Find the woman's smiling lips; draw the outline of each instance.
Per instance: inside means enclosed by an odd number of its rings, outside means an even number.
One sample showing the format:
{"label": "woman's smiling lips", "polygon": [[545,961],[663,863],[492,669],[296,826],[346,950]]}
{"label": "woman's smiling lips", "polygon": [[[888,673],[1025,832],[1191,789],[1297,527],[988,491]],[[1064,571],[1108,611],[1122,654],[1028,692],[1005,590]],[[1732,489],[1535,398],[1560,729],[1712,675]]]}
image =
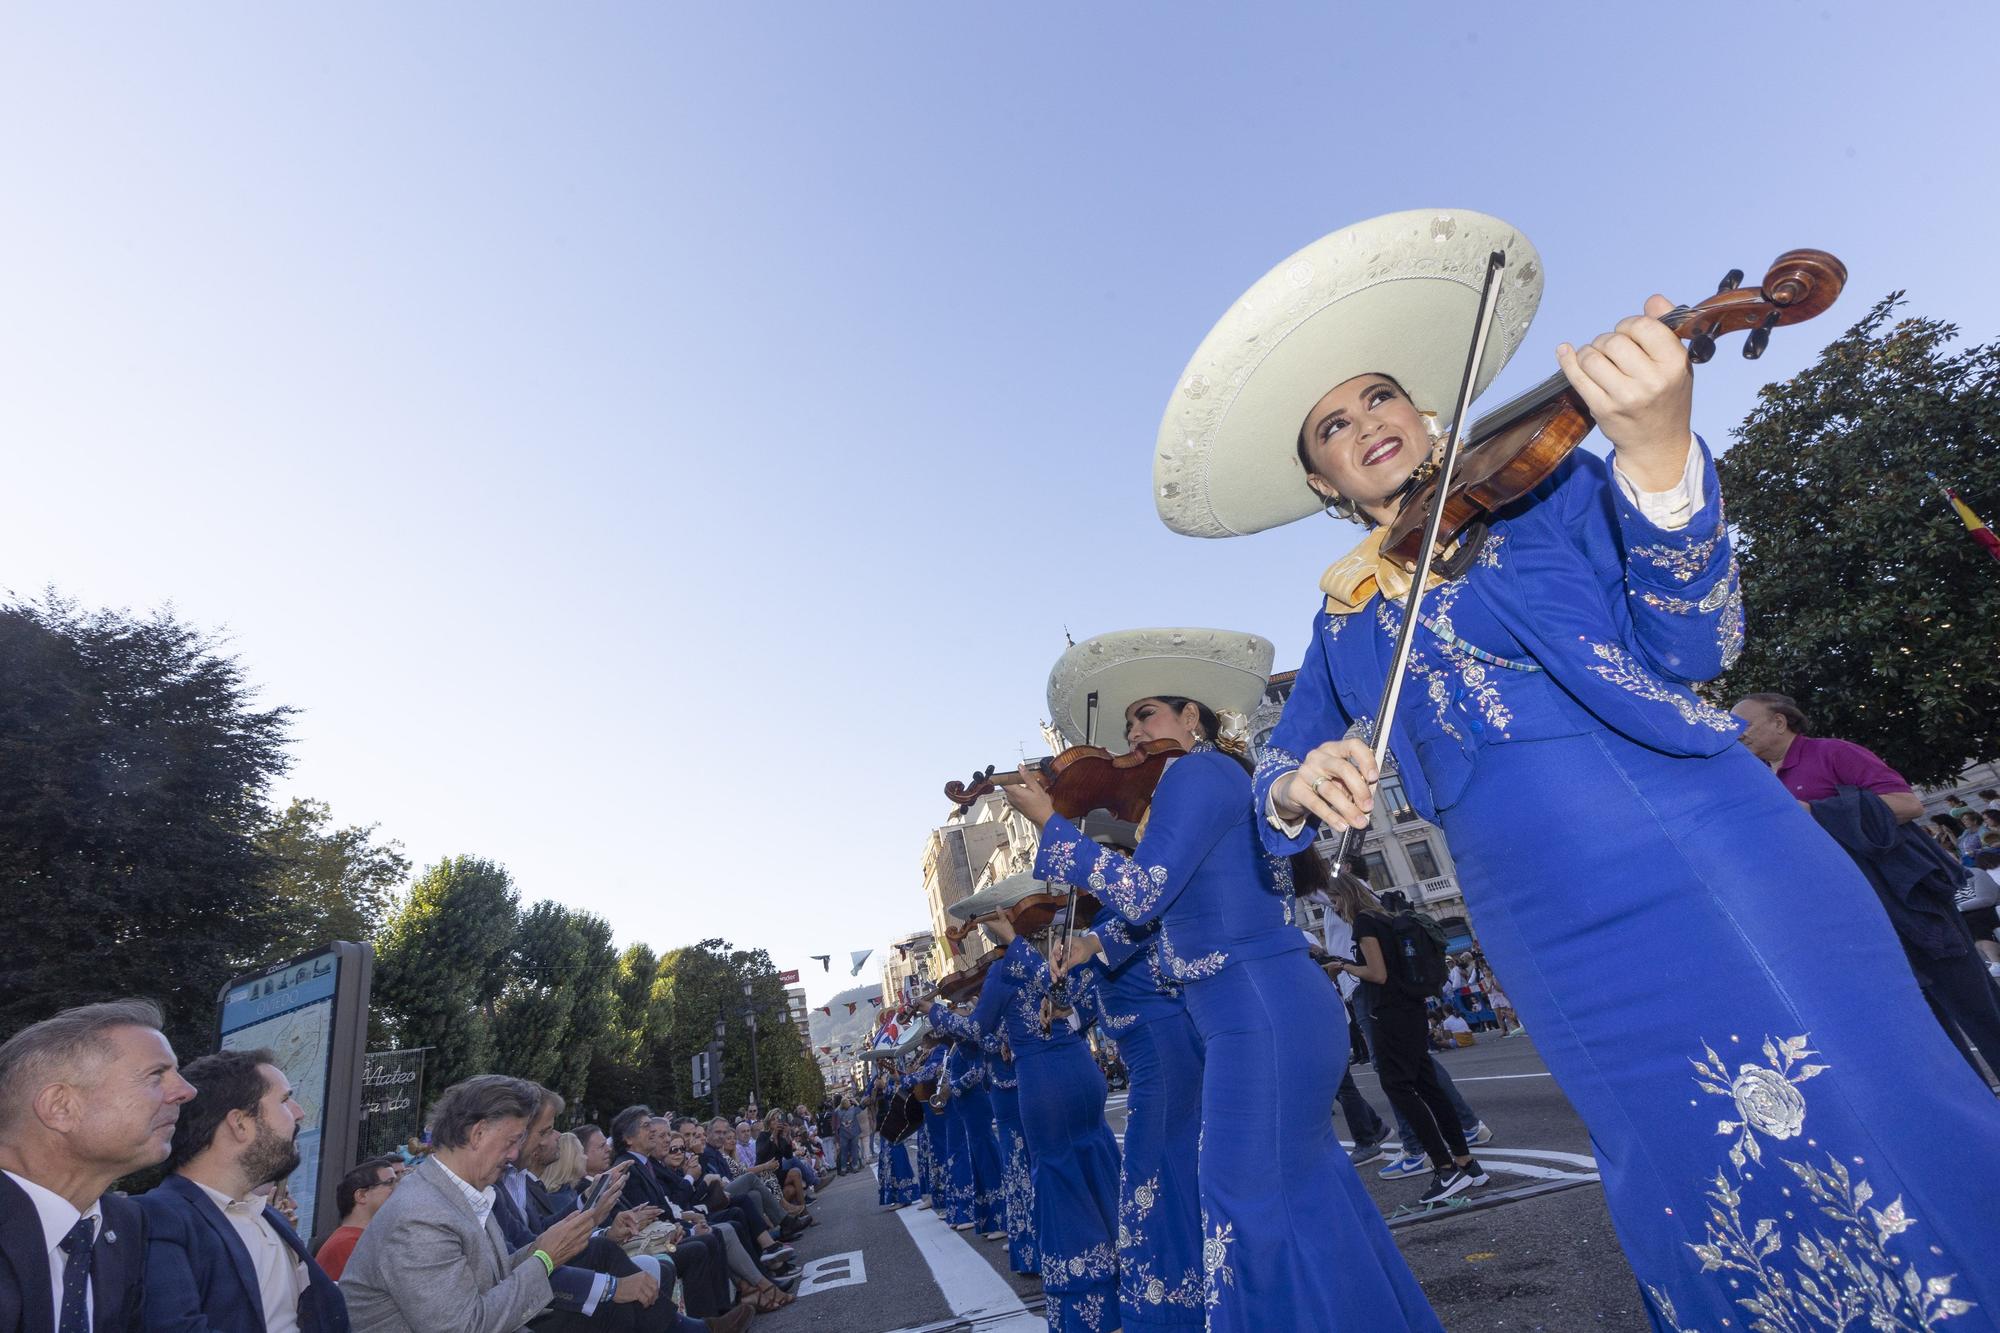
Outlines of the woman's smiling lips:
{"label": "woman's smiling lips", "polygon": [[1394,457],[1400,450],[1402,442],[1398,436],[1388,436],[1370,447],[1362,456],[1361,463],[1364,467],[1371,466]]}

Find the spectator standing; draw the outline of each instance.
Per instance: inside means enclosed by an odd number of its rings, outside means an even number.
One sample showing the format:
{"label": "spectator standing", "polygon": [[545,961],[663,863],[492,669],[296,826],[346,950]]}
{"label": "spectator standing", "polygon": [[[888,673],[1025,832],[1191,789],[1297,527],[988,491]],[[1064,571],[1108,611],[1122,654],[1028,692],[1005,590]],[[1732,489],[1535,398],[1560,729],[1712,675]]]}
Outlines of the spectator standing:
{"label": "spectator standing", "polygon": [[138,1201],[147,1219],[145,1323],[152,1330],[245,1330],[249,1333],[345,1333],[349,1325],[345,1301],[333,1279],[314,1261],[295,1231],[258,1191],[286,1179],[301,1161],[296,1142],[306,1117],[272,1051],[222,1051],[192,1062],[184,1072],[198,1093],[182,1110],[174,1131],[167,1179]]}
{"label": "spectator standing", "polygon": [[155,1005],[130,1000],[77,1007],[27,1027],[0,1045],[0,1330],[47,1328],[57,1333],[141,1333],[145,1237],[143,1216],[136,1202],[104,1191],[126,1174],[158,1165],[167,1157],[180,1108],[194,1097],[194,1088],[182,1077]]}
{"label": "spectator standing", "polygon": [[[1793,796],[1850,855],[1875,889],[1924,996],[1945,1032],[1977,1073],[1976,1047],[1989,1066],[2000,1072],[2000,993],[1976,948],[1956,902],[1966,871],[1917,827],[1923,807],[1905,779],[1870,751],[1852,742],[1812,736],[1810,721],[1789,696],[1763,692],[1743,697],[1732,711],[1747,724],[1740,740],[1771,767]],[[1859,798],[1862,792],[1872,793],[1875,803]]]}
{"label": "spectator standing", "polygon": [[387,1201],[399,1178],[397,1158],[379,1157],[363,1161],[345,1175],[336,1187],[336,1205],[340,1215],[339,1224],[317,1251],[314,1259],[330,1278],[338,1281],[356,1242],[381,1205]]}

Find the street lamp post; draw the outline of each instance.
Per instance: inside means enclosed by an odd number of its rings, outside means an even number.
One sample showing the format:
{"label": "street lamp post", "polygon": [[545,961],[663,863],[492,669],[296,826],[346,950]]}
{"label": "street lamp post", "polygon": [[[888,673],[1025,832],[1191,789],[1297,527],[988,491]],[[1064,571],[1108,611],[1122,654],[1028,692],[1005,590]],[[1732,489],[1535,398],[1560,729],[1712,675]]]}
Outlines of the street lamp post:
{"label": "street lamp post", "polygon": [[726,1032],[724,1011],[720,1003],[714,1029],[715,1040],[710,1063],[709,1080],[711,1085],[712,1105],[712,1116],[720,1117],[720,1057]]}
{"label": "street lamp post", "polygon": [[745,980],[742,987],[746,1003],[746,1015],[750,1032],[753,1067],[753,1091],[752,1106],[762,1111],[760,1064],[757,1045],[758,1039],[757,1010],[752,1002],[753,984],[750,980]]}

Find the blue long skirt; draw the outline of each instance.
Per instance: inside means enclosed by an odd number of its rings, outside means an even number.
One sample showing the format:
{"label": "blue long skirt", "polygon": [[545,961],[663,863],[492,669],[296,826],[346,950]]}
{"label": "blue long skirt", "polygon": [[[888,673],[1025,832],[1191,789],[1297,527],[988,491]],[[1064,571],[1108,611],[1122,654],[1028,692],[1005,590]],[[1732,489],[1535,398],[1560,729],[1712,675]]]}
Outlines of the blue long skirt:
{"label": "blue long skirt", "polygon": [[1052,1333],[1106,1333],[1120,1327],[1115,1240],[1118,1212],[1119,1150],[1104,1116],[1106,1084],[1086,1046],[1074,1037],[1046,1044],[1025,1045],[1015,1050],[1021,1116],[1032,1162],[1037,1234],[1048,1323]]}
{"label": "blue long skirt", "polygon": [[878,1177],[880,1203],[886,1207],[910,1204],[922,1196],[921,1182],[909,1147],[915,1136],[893,1144],[884,1140],[876,1167]]}
{"label": "blue long skirt", "polygon": [[945,1215],[949,1206],[949,1187],[947,1145],[947,1121],[943,1115],[926,1106],[919,1132],[923,1139],[923,1159],[920,1164],[925,1193],[932,1208],[941,1216]]}
{"label": "blue long skirt", "polygon": [[1203,1064],[1200,1038],[1185,1008],[1117,1034],[1118,1049],[1129,1073],[1128,1115],[1123,1145],[1118,1242],[1120,1265],[1119,1300],[1125,1328],[1203,1328],[1206,1318],[1199,1177]]}
{"label": "blue long skirt", "polygon": [[994,1088],[989,1095],[994,1112],[997,1140],[1002,1154],[1003,1194],[1011,1271],[1023,1274],[1037,1274],[1040,1268],[1034,1221],[1034,1195],[1031,1163],[1020,1119],[1018,1090],[1014,1088]]}
{"label": "blue long skirt", "polygon": [[952,1228],[970,1227],[974,1224],[973,1201],[975,1192],[968,1120],[960,1095],[952,1094],[943,1112],[936,1113],[943,1122],[944,1158],[944,1199],[934,1201],[934,1206]]}
{"label": "blue long skirt", "polygon": [[2000,1160],[2000,1107],[1948,1041],[1922,1000],[1886,915],[1859,871],[1752,754],[1738,746],[1711,758],[1668,757],[1602,733],[1488,746],[1461,801],[1442,814],[1462,886],[1489,961],[1562,1089],[1590,1127],[1612,1217],[1659,1330],[1867,1328],[2000,1328],[2000,1206],[1990,1167]]}
{"label": "blue long skirt", "polygon": [[1202,1039],[1205,1069],[1202,1084],[1204,1135],[1199,1164],[1208,1325],[1215,1333],[1307,1329],[1336,1333],[1442,1333],[1437,1319],[1336,1137],[1331,1110],[1347,1061],[1346,1020],[1336,989],[1303,950],[1231,962],[1214,976],[1188,984],[1185,1001]]}
{"label": "blue long skirt", "polygon": [[983,1236],[1003,1233],[1007,1229],[1004,1193],[1004,1169],[995,1130],[995,1119],[990,1095],[986,1088],[976,1087],[955,1097],[964,1131],[970,1174],[970,1208],[974,1230]]}

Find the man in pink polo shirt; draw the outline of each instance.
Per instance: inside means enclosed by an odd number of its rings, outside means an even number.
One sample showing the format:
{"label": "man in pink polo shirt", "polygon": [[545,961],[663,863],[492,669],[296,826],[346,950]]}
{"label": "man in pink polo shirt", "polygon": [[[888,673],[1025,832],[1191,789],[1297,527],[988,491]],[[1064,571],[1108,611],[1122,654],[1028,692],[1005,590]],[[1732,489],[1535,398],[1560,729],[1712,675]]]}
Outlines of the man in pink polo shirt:
{"label": "man in pink polo shirt", "polygon": [[1790,697],[1772,692],[1747,695],[1731,711],[1747,724],[1739,739],[1759,758],[1771,766],[1791,793],[1804,804],[1833,796],[1841,785],[1859,787],[1877,794],[1901,824],[1922,817],[1923,807],[1907,781],[1873,752],[1854,742],[1809,735],[1807,718]]}
{"label": "man in pink polo shirt", "polygon": [[[1775,692],[1746,695],[1731,711],[1747,724],[1739,739],[1768,765],[1813,817],[1845,848],[1874,887],[1926,999],[1947,1035],[1978,1073],[1974,1049],[2000,1072],[2000,996],[1954,903],[1965,872],[1938,844],[1911,824],[1923,814],[1922,805],[1905,780],[1871,751],[1853,742],[1811,736],[1809,721],[1792,698]],[[1893,826],[1840,790],[1858,788],[1875,794],[1897,823]]]}

